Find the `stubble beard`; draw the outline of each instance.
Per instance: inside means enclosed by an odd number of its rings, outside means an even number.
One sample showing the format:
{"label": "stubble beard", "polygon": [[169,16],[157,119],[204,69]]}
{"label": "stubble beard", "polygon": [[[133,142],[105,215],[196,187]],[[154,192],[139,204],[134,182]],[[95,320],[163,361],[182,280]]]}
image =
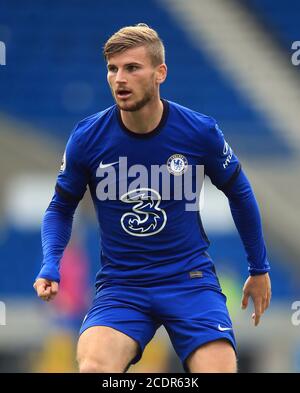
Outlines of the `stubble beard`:
{"label": "stubble beard", "polygon": [[152,88],[147,91],[146,92],[141,100],[138,101],[131,104],[121,103],[120,105],[116,100],[116,103],[119,109],[123,111],[129,112],[133,112],[138,111],[144,107],[146,105],[153,99],[154,95],[154,88]]}

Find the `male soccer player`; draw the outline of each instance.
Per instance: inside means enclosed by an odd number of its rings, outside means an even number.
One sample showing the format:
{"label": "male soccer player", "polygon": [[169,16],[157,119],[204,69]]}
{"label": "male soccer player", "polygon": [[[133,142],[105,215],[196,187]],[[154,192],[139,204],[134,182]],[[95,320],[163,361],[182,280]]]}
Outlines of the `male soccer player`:
{"label": "male soccer player", "polygon": [[[226,298],[221,290],[212,259],[207,251],[209,244],[197,209],[188,207],[189,199],[183,187],[190,185],[197,188],[197,174],[193,169],[202,166],[214,185],[224,192],[229,200],[232,215],[244,245],[249,265],[249,275],[243,289],[242,307],[247,308],[249,296],[253,301],[255,310],[253,316],[255,326],[259,323],[260,317],[269,305],[271,294],[268,263],[259,212],[253,192],[237,158],[229,146],[214,119],[159,97],[159,88],[166,78],[167,72],[163,45],[156,31],[143,24],[123,28],[110,37],[103,48],[108,70],[107,79],[116,104],[79,122],[75,128],[67,144],[63,163],[58,177],[54,196],[45,214],[42,227],[42,241],[44,257],[41,270],[34,284],[38,296],[47,301],[57,295],[60,278],[59,263],[70,237],[73,214],[88,185],[99,222],[101,238],[101,268],[96,277],[96,295],[81,327],[77,354],[80,372],[123,372],[139,360],[147,343],[151,340],[159,326],[164,325],[185,370],[189,372],[237,372],[236,345],[231,322],[226,305]],[[191,180],[179,183],[185,177]],[[164,189],[169,181],[169,189]]]}

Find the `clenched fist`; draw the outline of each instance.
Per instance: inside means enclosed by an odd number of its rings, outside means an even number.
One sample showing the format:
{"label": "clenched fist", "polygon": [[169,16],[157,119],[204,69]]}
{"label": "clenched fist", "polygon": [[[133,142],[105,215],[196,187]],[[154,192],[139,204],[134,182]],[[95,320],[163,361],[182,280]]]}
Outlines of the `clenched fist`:
{"label": "clenched fist", "polygon": [[58,288],[59,284],[57,282],[48,280],[43,278],[38,278],[33,285],[34,289],[36,290],[37,294],[41,299],[45,301],[49,301],[53,299],[57,294],[58,292]]}

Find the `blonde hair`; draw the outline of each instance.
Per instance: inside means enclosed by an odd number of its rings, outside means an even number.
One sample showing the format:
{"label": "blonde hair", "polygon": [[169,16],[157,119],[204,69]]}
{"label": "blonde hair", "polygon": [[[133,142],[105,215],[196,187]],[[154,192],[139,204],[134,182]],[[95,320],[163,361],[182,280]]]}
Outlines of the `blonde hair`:
{"label": "blonde hair", "polygon": [[146,24],[142,23],[136,24],[138,25],[124,27],[112,35],[107,41],[104,46],[103,50],[103,54],[107,62],[108,58],[115,54],[124,52],[129,49],[141,46],[145,46],[147,49],[151,58],[152,64],[155,66],[165,63],[165,49],[163,44],[157,32]]}

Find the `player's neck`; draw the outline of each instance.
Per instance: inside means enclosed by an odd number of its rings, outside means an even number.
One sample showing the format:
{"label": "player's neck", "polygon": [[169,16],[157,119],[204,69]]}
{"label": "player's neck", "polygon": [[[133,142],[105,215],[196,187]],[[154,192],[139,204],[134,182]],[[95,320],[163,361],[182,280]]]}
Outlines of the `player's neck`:
{"label": "player's neck", "polygon": [[163,113],[163,103],[158,96],[156,99],[150,102],[138,111],[132,112],[124,111],[120,110],[121,114],[122,121],[126,127],[128,129],[133,132],[140,133],[146,133],[150,132],[156,128],[159,124],[161,120]]}

